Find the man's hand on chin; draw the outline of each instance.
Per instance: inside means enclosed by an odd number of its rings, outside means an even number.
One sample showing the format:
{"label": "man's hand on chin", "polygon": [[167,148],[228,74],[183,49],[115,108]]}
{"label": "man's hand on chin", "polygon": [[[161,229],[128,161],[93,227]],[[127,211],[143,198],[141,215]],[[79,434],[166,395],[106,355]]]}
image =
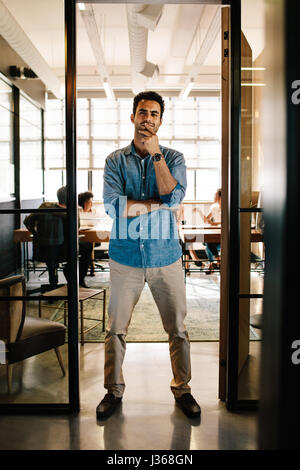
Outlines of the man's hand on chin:
{"label": "man's hand on chin", "polygon": [[159,146],[159,141],[157,136],[153,129],[147,124],[145,124],[145,130],[143,129],[139,131],[139,132],[142,137],[141,142],[143,145],[145,149],[150,155],[154,155],[155,153],[159,153],[161,152]]}

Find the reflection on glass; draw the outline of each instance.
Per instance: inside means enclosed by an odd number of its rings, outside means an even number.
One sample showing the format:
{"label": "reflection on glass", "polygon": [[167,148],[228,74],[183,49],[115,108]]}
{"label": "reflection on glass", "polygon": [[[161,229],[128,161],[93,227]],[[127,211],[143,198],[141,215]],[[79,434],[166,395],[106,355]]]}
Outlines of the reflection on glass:
{"label": "reflection on glass", "polygon": [[12,104],[11,102],[12,90],[0,77],[0,200],[11,196],[14,192],[14,169],[12,163],[12,158],[11,154],[12,148]]}
{"label": "reflection on glass", "polygon": [[[20,98],[20,187],[21,199],[31,199],[41,197],[43,193],[42,164],[42,146],[41,109],[28,100],[28,99],[21,95]],[[35,184],[31,183],[35,180]]]}
{"label": "reflection on glass", "polygon": [[23,275],[0,280],[0,296],[12,296],[12,301],[0,301],[0,344],[5,346],[2,350],[0,372],[0,403],[68,403],[68,380],[67,376],[68,364],[68,353],[66,341],[66,327],[56,316],[55,310],[49,311],[48,305],[38,306],[38,301],[14,301],[13,297],[19,295],[25,295],[25,287]]}
{"label": "reflection on glass", "polygon": [[[240,208],[251,210],[262,207],[262,174],[263,158],[261,140],[261,112],[263,87],[255,85],[263,81],[264,68],[263,64],[264,34],[264,17],[263,4],[261,0],[252,1],[242,0],[241,66],[241,148],[240,171]],[[260,329],[263,305],[263,298],[242,298],[239,304],[239,363],[238,398],[247,400],[258,399],[260,348],[261,333]],[[265,256],[263,238],[262,215],[255,212],[240,212],[240,294],[247,295],[262,295],[264,288],[264,262]]]}
{"label": "reflection on glass", "polygon": [[[259,400],[259,375],[260,365],[261,343],[261,329],[262,307],[262,299],[250,299],[250,317],[242,322],[241,327],[243,332],[247,332],[248,336],[248,341],[239,341],[239,370],[238,393],[238,400]],[[248,299],[240,299],[240,311],[244,309],[243,303],[245,303]],[[243,359],[246,352],[247,354],[246,360]]]}

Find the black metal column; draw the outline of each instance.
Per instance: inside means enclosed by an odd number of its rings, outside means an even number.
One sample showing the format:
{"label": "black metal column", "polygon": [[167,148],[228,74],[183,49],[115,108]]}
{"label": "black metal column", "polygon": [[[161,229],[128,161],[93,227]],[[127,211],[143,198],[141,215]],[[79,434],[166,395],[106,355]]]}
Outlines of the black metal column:
{"label": "black metal column", "polygon": [[69,366],[69,387],[70,407],[74,412],[78,412],[80,408],[79,389],[78,335],[78,274],[77,261],[78,243],[77,239],[78,225],[76,172],[77,168],[76,151],[76,8],[76,4],[75,0],[65,0],[65,48],[66,54],[65,73],[66,95],[66,168],[68,195],[67,211],[68,229],[68,260],[70,276],[68,282],[68,317],[69,315],[68,330]]}
{"label": "black metal column", "polygon": [[300,326],[299,303],[299,273],[295,268],[294,247],[298,252],[300,221],[299,209],[300,197],[300,68],[299,57],[300,53],[299,32],[299,22],[300,6],[298,1],[270,0],[266,3],[266,97],[264,153],[265,157],[265,188],[264,192],[266,256],[268,260],[266,264],[261,377],[259,425],[259,449],[299,449],[300,395]]}
{"label": "black metal column", "polygon": [[227,376],[227,383],[226,402],[227,408],[231,410],[235,409],[238,397],[238,357],[239,335],[239,293],[240,259],[240,228],[239,217],[240,195],[240,143],[241,121],[241,9],[241,0],[232,0],[230,3],[230,26],[231,32],[230,39],[231,75],[231,108],[230,112],[231,116],[230,131],[230,167],[229,172],[230,176],[229,189],[229,248],[230,252],[229,261],[229,292],[228,331]]}

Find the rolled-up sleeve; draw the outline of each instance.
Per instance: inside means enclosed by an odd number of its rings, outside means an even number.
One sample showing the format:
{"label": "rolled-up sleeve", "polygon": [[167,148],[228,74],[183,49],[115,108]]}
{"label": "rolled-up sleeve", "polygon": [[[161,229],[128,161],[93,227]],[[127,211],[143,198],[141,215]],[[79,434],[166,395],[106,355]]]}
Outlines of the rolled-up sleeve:
{"label": "rolled-up sleeve", "polygon": [[173,157],[171,161],[167,162],[170,172],[174,178],[178,182],[172,192],[166,195],[160,196],[162,202],[169,207],[179,206],[184,198],[187,185],[186,171],[186,167],[184,158],[183,154],[177,152]]}
{"label": "rolled-up sleeve", "polygon": [[107,158],[105,163],[104,174],[103,197],[105,210],[108,215],[112,218],[116,218],[121,216],[124,212],[126,205],[126,197],[124,193],[124,186],[120,172],[117,162],[113,158],[114,154],[110,154]]}

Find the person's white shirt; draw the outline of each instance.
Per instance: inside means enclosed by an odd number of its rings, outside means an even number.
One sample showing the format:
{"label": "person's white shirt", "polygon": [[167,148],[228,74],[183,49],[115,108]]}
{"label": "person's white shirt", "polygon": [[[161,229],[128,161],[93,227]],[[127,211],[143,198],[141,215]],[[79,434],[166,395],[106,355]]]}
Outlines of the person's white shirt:
{"label": "person's white shirt", "polygon": [[87,212],[84,211],[82,207],[79,207],[79,214],[80,222],[80,226],[86,226],[93,227],[97,225],[97,216],[96,209],[94,208],[91,209],[91,211]]}
{"label": "person's white shirt", "polygon": [[212,214],[211,215],[212,222],[217,223],[221,223],[221,208],[219,204],[217,203],[213,203],[215,204],[212,204],[208,212],[208,214]]}

